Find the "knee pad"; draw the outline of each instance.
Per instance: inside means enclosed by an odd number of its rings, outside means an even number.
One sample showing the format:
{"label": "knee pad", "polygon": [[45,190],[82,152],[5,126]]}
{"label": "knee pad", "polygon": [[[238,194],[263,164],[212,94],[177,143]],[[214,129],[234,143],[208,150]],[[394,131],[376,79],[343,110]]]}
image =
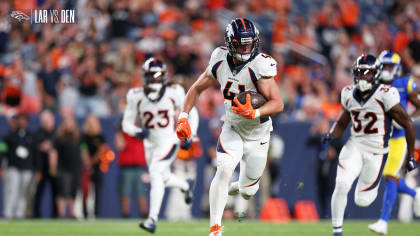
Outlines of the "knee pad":
{"label": "knee pad", "polygon": [[361,197],[357,197],[356,199],[355,197],[355,204],[360,207],[367,207],[372,203],[374,199],[370,199]]}
{"label": "knee pad", "polygon": [[259,188],[259,182],[257,182],[257,183],[251,186],[239,186],[239,192],[244,199],[249,200],[250,198],[251,197],[255,195]]}
{"label": "knee pad", "polygon": [[377,195],[377,191],[372,190],[368,192],[360,192],[355,194],[355,204],[360,207],[367,207],[371,205],[374,200],[375,200]]}
{"label": "knee pad", "polygon": [[337,180],[336,183],[335,189],[334,191],[341,193],[346,194],[350,191],[351,187],[351,184],[350,184],[345,181],[343,181]]}
{"label": "knee pad", "polygon": [[150,181],[153,182],[161,180],[163,180],[162,176],[160,172],[150,172]]}
{"label": "knee pad", "polygon": [[230,182],[230,180],[232,177],[234,170],[234,169],[228,166],[218,166],[217,168],[217,172],[221,178],[228,179]]}

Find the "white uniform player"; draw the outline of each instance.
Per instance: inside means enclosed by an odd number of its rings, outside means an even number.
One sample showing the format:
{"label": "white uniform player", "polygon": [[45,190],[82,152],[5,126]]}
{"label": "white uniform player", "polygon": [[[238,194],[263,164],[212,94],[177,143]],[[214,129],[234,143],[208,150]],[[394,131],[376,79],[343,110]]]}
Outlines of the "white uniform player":
{"label": "white uniform player", "polygon": [[[276,74],[276,62],[272,57],[258,52],[259,34],[253,23],[247,19],[237,18],[227,25],[225,36],[226,46],[217,48],[212,53],[209,65],[205,71],[188,91],[183,113],[181,113],[177,125],[178,138],[182,139],[189,137],[190,129],[188,119],[190,110],[201,92],[213,84],[217,80],[221,87],[221,91],[225,99],[224,103],[226,112],[222,119],[224,123],[217,147],[217,170],[211,185],[209,194],[210,202],[210,235],[222,235],[221,220],[228,196],[229,185],[235,168],[240,162],[240,174],[239,181],[231,184],[230,194],[240,193],[247,200],[256,193],[259,187],[259,182],[266,164],[272,123],[269,116],[283,110],[283,104],[278,87],[273,78]],[[251,105],[249,96],[246,104],[240,104],[235,96],[243,91],[256,91],[262,94],[268,101],[258,109],[254,109]],[[232,106],[234,102],[236,106]]]}
{"label": "white uniform player", "polygon": [[[333,236],[342,236],[342,228],[344,213],[347,202],[347,196],[355,179],[358,178],[355,194],[355,204],[361,207],[368,207],[376,198],[378,189],[388,152],[388,142],[391,132],[392,118],[405,127],[410,127],[411,121],[400,103],[400,97],[397,89],[388,85],[378,84],[377,78],[379,74],[378,64],[376,58],[371,55],[362,55],[357,59],[353,69],[355,80],[355,85],[344,87],[341,93],[341,102],[343,110],[338,120],[334,125],[330,133],[323,135],[323,142],[327,142],[334,138],[340,137],[346,128],[348,123],[352,122],[351,132],[351,136],[340,152],[337,170],[336,184],[331,203],[332,213]],[[414,132],[408,132],[413,136]]]}
{"label": "white uniform player", "polygon": [[[238,189],[241,194],[248,198],[256,193],[259,187],[258,181],[262,174],[266,164],[270,135],[272,128],[272,122],[270,117],[262,117],[258,119],[247,119],[236,113],[232,110],[233,97],[243,91],[258,91],[257,82],[262,77],[272,77],[276,75],[276,61],[271,57],[261,53],[257,54],[253,60],[244,65],[244,68],[237,72],[235,70],[231,71],[232,66],[227,58],[228,54],[228,50],[224,47],[219,47],[214,50],[209,63],[210,75],[219,82],[221,91],[224,95],[225,115],[221,118],[224,122],[223,128],[219,138],[217,148],[218,162],[230,162],[223,164],[234,170],[239,162],[241,163],[240,168],[246,171],[241,171]],[[232,158],[227,158],[223,156],[229,156]]]}
{"label": "white uniform player", "polygon": [[[137,88],[129,90],[127,97],[127,105],[124,114],[122,125],[123,131],[130,135],[144,138],[144,142],[146,158],[151,179],[150,205],[149,218],[140,225],[144,230],[154,233],[164,193],[164,187],[177,187],[186,193],[186,203],[192,202],[192,185],[185,180],[178,177],[170,172],[170,166],[176,156],[180,145],[188,145],[189,140],[185,143],[180,143],[174,131],[176,111],[182,108],[184,102],[185,94],[184,89],[178,85],[166,86],[166,66],[159,60],[150,57],[145,63],[143,67],[143,73],[146,83],[145,88]],[[193,133],[195,136],[198,126],[198,113],[194,108],[190,117]],[[143,128],[136,126],[136,121],[138,116]]]}

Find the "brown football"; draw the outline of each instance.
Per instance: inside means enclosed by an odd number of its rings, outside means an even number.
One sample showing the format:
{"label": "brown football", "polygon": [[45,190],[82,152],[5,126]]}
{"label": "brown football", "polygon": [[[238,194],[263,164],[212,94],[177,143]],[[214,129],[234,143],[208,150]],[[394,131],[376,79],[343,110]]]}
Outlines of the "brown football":
{"label": "brown football", "polygon": [[242,92],[236,96],[238,100],[241,104],[245,104],[246,102],[246,95],[249,94],[251,95],[251,103],[253,108],[256,109],[262,106],[267,102],[266,98],[262,95],[254,91],[244,91],[246,92]]}

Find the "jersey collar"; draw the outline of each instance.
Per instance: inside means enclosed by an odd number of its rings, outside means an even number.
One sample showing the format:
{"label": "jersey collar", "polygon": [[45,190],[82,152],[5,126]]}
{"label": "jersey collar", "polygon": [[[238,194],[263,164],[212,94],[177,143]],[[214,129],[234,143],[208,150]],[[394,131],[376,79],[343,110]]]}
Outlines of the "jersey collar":
{"label": "jersey collar", "polygon": [[371,98],[376,91],[379,86],[379,84],[376,84],[372,89],[369,94],[365,99],[362,98],[358,89],[354,87],[353,96],[358,103],[362,106]]}
{"label": "jersey collar", "polygon": [[233,57],[229,54],[227,56],[227,60],[229,67],[231,71],[234,76],[239,73],[244,66],[249,62],[255,58],[258,53],[252,56],[246,61],[242,64],[236,67],[233,61]]}
{"label": "jersey collar", "polygon": [[166,90],[167,85],[164,85],[163,88],[162,88],[158,98],[154,100],[149,99],[147,95],[146,98],[150,101],[154,103],[159,102],[164,95]]}

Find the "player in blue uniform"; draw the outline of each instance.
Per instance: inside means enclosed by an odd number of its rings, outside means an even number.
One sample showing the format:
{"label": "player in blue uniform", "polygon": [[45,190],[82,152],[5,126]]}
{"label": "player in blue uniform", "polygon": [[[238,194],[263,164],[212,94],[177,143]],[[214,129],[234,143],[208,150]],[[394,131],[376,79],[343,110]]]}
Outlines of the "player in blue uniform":
{"label": "player in blue uniform", "polygon": [[[407,143],[405,137],[405,130],[399,126],[396,122],[393,122],[393,131],[389,143],[389,152],[387,161],[383,173],[385,184],[385,189],[381,217],[376,223],[369,225],[369,229],[376,233],[385,235],[387,232],[387,223],[394,203],[398,193],[408,194],[414,198],[414,211],[416,215],[420,214],[420,191],[409,188],[406,184],[403,178],[400,178],[400,172],[405,160]],[[380,78],[383,84],[389,84],[398,89],[400,96],[400,104],[407,110],[408,101],[414,105],[416,109],[411,115],[412,118],[420,115],[420,101],[418,98],[418,94],[417,85],[414,79],[409,75],[401,76],[402,69],[400,56],[398,54],[391,51],[383,51],[378,58],[381,65],[381,71]]]}

